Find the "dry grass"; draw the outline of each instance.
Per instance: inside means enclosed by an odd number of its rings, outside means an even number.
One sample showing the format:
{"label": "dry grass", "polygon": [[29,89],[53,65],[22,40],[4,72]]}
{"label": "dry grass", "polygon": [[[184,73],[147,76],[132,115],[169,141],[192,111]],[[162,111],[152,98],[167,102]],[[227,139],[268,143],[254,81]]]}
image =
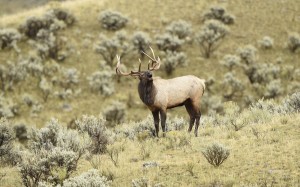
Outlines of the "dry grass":
{"label": "dry grass", "polygon": [[[124,149],[120,153],[117,168],[112,162],[107,154],[100,156],[100,161],[98,167],[105,173],[113,173],[114,179],[111,186],[131,186],[131,181],[135,179],[144,178],[148,179],[151,186],[159,183],[164,186],[211,186],[218,184],[222,186],[262,186],[266,185],[285,186],[298,186],[300,174],[299,171],[299,150],[300,137],[299,124],[300,116],[296,115],[289,119],[287,123],[282,123],[286,117],[275,116],[268,124],[255,124],[255,126],[261,134],[258,139],[252,132],[251,129],[254,125],[250,125],[237,132],[228,130],[225,126],[217,127],[213,127],[209,124],[200,129],[200,134],[198,139],[184,131],[172,132],[168,133],[166,138],[154,139],[148,139],[144,141],[120,140],[111,145],[117,147],[121,145]],[[209,164],[201,153],[204,148],[214,142],[222,143],[230,149],[230,156],[220,167],[216,168]],[[16,169],[12,168],[3,168],[7,175],[2,182],[3,186],[18,186],[20,182],[19,177],[11,177],[17,175]],[[167,143],[169,139],[182,137],[190,140],[190,144],[180,146],[180,145],[173,142],[173,149]],[[74,176],[93,167],[89,162],[82,160]],[[140,149],[142,147],[149,150],[149,158],[142,159]],[[153,161],[157,163],[157,167],[144,168],[143,164],[149,161]],[[188,169],[188,165],[193,165],[193,175],[191,175]]]}

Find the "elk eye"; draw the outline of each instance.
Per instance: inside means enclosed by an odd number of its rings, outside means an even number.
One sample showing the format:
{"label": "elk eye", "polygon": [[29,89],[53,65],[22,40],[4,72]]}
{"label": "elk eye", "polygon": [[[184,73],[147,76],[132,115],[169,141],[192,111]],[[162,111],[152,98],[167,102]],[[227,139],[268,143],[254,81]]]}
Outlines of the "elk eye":
{"label": "elk eye", "polygon": [[152,78],[152,74],[148,74],[148,78]]}

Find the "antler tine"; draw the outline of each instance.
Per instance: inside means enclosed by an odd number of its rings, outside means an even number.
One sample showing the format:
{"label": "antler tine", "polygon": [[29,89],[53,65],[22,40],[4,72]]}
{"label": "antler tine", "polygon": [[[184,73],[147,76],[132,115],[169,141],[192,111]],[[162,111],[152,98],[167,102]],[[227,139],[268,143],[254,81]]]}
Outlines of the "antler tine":
{"label": "antler tine", "polygon": [[143,51],[141,51],[141,52],[153,61],[157,61],[155,58],[155,56],[152,48],[150,47],[151,50],[153,54],[154,58],[153,58]]}
{"label": "antler tine", "polygon": [[139,76],[140,74],[141,62],[139,66],[139,70],[138,72],[134,71],[129,72],[131,73],[126,73],[122,72],[119,68],[120,64],[120,56],[117,55],[116,58],[117,56],[117,62],[118,60],[116,68],[116,73],[117,75],[128,76],[128,75],[133,76]]}
{"label": "antler tine", "polygon": [[140,59],[139,60],[139,67],[138,71],[141,72],[141,65],[142,63]]}
{"label": "antler tine", "polygon": [[[160,66],[160,59],[158,56],[156,59],[154,51],[149,45],[149,47],[152,53],[153,57],[149,56],[148,54],[143,51],[141,51],[142,53],[148,57],[151,61],[149,61],[148,66],[148,70],[152,71],[154,70],[158,70]],[[151,64],[151,68],[150,66]]]}

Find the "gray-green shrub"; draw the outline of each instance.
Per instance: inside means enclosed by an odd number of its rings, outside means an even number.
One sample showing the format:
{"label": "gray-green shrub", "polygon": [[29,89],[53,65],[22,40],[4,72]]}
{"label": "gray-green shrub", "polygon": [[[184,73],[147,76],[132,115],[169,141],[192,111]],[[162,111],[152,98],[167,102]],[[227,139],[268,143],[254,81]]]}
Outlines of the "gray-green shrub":
{"label": "gray-green shrub", "polygon": [[1,160],[4,156],[9,155],[13,148],[13,142],[15,138],[15,134],[12,128],[10,123],[7,119],[3,118],[1,118],[0,121],[0,158]]}
{"label": "gray-green shrub", "polygon": [[140,55],[141,59],[143,59],[145,55],[144,56],[144,52],[143,54],[142,51],[146,52],[148,50],[151,43],[151,40],[148,34],[144,32],[140,31],[138,31],[134,33],[132,39],[131,38],[134,47],[134,51],[135,49]]}
{"label": "gray-green shrub", "polygon": [[241,59],[246,65],[250,65],[256,62],[258,58],[257,53],[257,49],[252,45],[247,45],[243,47],[240,47],[237,51],[237,52]]}
{"label": "gray-green shrub", "polygon": [[240,58],[238,56],[234,55],[225,55],[220,63],[226,67],[227,67],[229,71],[232,71],[233,67],[238,66],[240,63]]}
{"label": "gray-green shrub", "polygon": [[205,148],[202,152],[203,156],[206,158],[209,163],[215,167],[219,167],[228,157],[230,154],[230,150],[223,145],[218,143],[214,143]]}
{"label": "gray-green shrub", "polygon": [[110,186],[110,182],[108,181],[106,177],[100,175],[98,170],[94,169],[92,169],[85,172],[81,174],[81,175],[70,178],[64,181],[62,187],[101,187],[108,187]]}
{"label": "gray-green shrub", "polygon": [[19,169],[24,186],[36,186],[40,182],[47,182],[54,185],[62,184],[63,180],[69,178],[72,173],[76,170],[78,161],[82,156],[85,152],[89,145],[85,137],[84,139],[77,131],[73,130],[68,130],[61,125],[56,119],[52,119],[44,128],[38,129],[32,129],[32,130],[28,144],[29,145],[28,150],[22,152],[22,160],[19,165]]}
{"label": "gray-green shrub", "polygon": [[52,32],[65,28],[67,26],[73,25],[75,21],[75,17],[68,11],[63,9],[52,9],[48,11],[41,17],[31,17],[26,20],[26,21],[19,26],[19,31],[24,34],[28,37],[34,39],[36,38],[38,33],[41,29],[48,30]]}
{"label": "gray-green shrub", "polygon": [[109,135],[105,126],[106,120],[101,117],[89,116],[85,116],[85,115],[80,119],[75,121],[75,123],[78,129],[82,132],[87,132],[92,141],[92,145],[91,143],[89,150],[90,148],[91,153],[96,154],[104,153],[106,151],[108,143],[109,143]]}
{"label": "gray-green shrub", "polygon": [[11,118],[17,116],[19,114],[19,110],[20,106],[16,101],[9,97],[2,94],[0,96],[0,118],[4,117],[7,118]]}
{"label": "gray-green shrub", "polygon": [[171,75],[176,69],[178,65],[186,65],[187,63],[187,56],[182,52],[178,52],[166,51],[166,55],[164,61],[164,69],[167,74],[167,75]]}
{"label": "gray-green shrub", "polygon": [[0,50],[2,50],[6,48],[13,48],[17,51],[19,51],[18,46],[17,48],[17,43],[21,38],[21,34],[15,29],[9,28],[5,28],[7,29],[0,29]]}
{"label": "gray-green shrub", "polygon": [[260,47],[264,49],[269,49],[273,48],[274,44],[274,42],[273,38],[272,38],[268,36],[264,36],[259,42]]}
{"label": "gray-green shrub", "polygon": [[243,92],[245,88],[243,85],[243,83],[231,73],[229,72],[224,75],[224,78],[222,83],[224,90],[223,89],[223,94],[224,98],[226,98],[230,100],[234,98],[235,97],[239,97],[243,96]]}
{"label": "gray-green shrub", "polygon": [[28,133],[27,126],[25,124],[21,123],[19,124],[14,125],[14,127],[13,127],[15,135],[18,140],[22,142],[28,140]]}
{"label": "gray-green shrub", "polygon": [[291,95],[286,97],[283,102],[282,106],[283,110],[287,113],[299,113],[300,111],[300,93],[299,91],[295,93],[294,93]]}
{"label": "gray-green shrub", "polygon": [[120,29],[126,26],[127,22],[129,21],[127,17],[123,15],[119,12],[115,11],[106,10],[101,12],[99,17],[98,19],[101,25],[104,29],[109,30],[115,31]]}
{"label": "gray-green shrub", "polygon": [[103,115],[107,121],[107,125],[110,126],[115,126],[116,124],[120,124],[125,118],[125,111],[126,107],[125,104],[122,103],[118,101],[116,101],[112,103],[111,102],[110,106],[109,106],[103,111]]}
{"label": "gray-green shrub", "polygon": [[174,52],[176,51],[180,51],[181,47],[183,43],[183,40],[179,39],[177,35],[173,35],[169,33],[166,33],[156,36],[156,44],[159,50],[165,51],[170,51]]}
{"label": "gray-green shrub", "polygon": [[215,6],[213,7],[212,7],[207,11],[203,14],[203,19],[204,21],[213,19],[218,20],[226,24],[231,25],[229,24],[234,24],[235,20],[235,17],[232,15],[227,13],[227,10],[223,7],[219,6]]}
{"label": "gray-green shrub", "polygon": [[98,93],[99,93],[105,96],[108,96],[114,93],[115,89],[114,88],[113,76],[115,75],[114,73],[109,66],[105,65],[103,65],[103,70],[101,71],[97,71],[93,73],[92,74],[91,76],[87,77],[88,82],[89,80],[89,85],[92,91]]}
{"label": "gray-green shrub", "polygon": [[2,91],[4,92],[8,90],[9,91],[13,90],[19,82],[23,81],[28,75],[27,70],[25,65],[22,61],[14,63],[15,62],[8,61],[7,64],[3,65],[0,65],[0,83]]}
{"label": "gray-green shrub", "polygon": [[299,49],[300,49],[300,35],[297,33],[291,33],[290,35],[289,33],[288,39],[287,46],[290,51],[294,53]]}
{"label": "gray-green shrub", "polygon": [[274,80],[270,81],[266,86],[265,89],[264,97],[268,99],[277,97],[278,96],[282,94],[284,90],[280,80]]}
{"label": "gray-green shrub", "polygon": [[229,30],[225,25],[218,21],[214,20],[210,20],[206,22],[205,23],[204,25],[196,35],[196,41],[200,47],[200,50],[202,54],[205,58],[209,58],[214,51],[220,46],[220,42],[226,37],[229,32]]}
{"label": "gray-green shrub", "polygon": [[173,35],[175,35],[180,39],[184,39],[189,36],[190,36],[192,28],[191,24],[186,21],[182,20],[177,20],[179,21],[174,21],[169,25],[166,27],[166,31]]}
{"label": "gray-green shrub", "polygon": [[114,61],[116,57],[116,55],[119,55],[121,59],[132,49],[127,41],[126,33],[124,32],[118,32],[111,38],[109,38],[104,35],[100,35],[99,38],[99,42],[96,43],[95,48],[96,53],[99,53],[105,61],[109,66],[114,67]]}

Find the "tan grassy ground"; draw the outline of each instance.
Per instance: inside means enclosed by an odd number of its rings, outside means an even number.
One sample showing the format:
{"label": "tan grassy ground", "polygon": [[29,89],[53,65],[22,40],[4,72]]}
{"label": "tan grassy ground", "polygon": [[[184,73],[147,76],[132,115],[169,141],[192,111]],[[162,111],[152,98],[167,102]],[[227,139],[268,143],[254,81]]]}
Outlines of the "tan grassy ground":
{"label": "tan grassy ground", "polygon": [[[298,186],[300,177],[299,169],[300,165],[299,159],[300,147],[299,149],[300,137],[299,125],[300,115],[291,116],[275,117],[269,122],[264,124],[249,125],[239,131],[232,131],[225,127],[213,127],[209,124],[200,129],[200,133],[198,139],[184,131],[172,132],[168,133],[166,138],[154,139],[142,139],[133,141],[126,139],[120,140],[114,143],[111,147],[124,149],[120,152],[117,168],[112,162],[107,154],[99,156],[101,161],[95,161],[97,168],[106,173],[112,173],[114,178],[111,186],[131,186],[132,180],[143,178],[147,179],[151,187],[158,183],[164,186],[263,186]],[[221,143],[230,149],[230,156],[220,167],[215,168],[209,164],[201,153],[207,146],[215,142]],[[8,174],[2,181],[2,186],[20,186],[20,179],[15,168],[1,168]],[[90,163],[82,160],[75,175],[92,168]],[[142,164],[149,161],[154,161],[159,165],[156,167],[144,168]],[[259,133],[258,139],[253,133],[251,128],[256,128]],[[150,155],[143,159],[142,148]],[[178,140],[187,140],[188,143],[180,145]],[[170,141],[173,139],[177,141]]]}

